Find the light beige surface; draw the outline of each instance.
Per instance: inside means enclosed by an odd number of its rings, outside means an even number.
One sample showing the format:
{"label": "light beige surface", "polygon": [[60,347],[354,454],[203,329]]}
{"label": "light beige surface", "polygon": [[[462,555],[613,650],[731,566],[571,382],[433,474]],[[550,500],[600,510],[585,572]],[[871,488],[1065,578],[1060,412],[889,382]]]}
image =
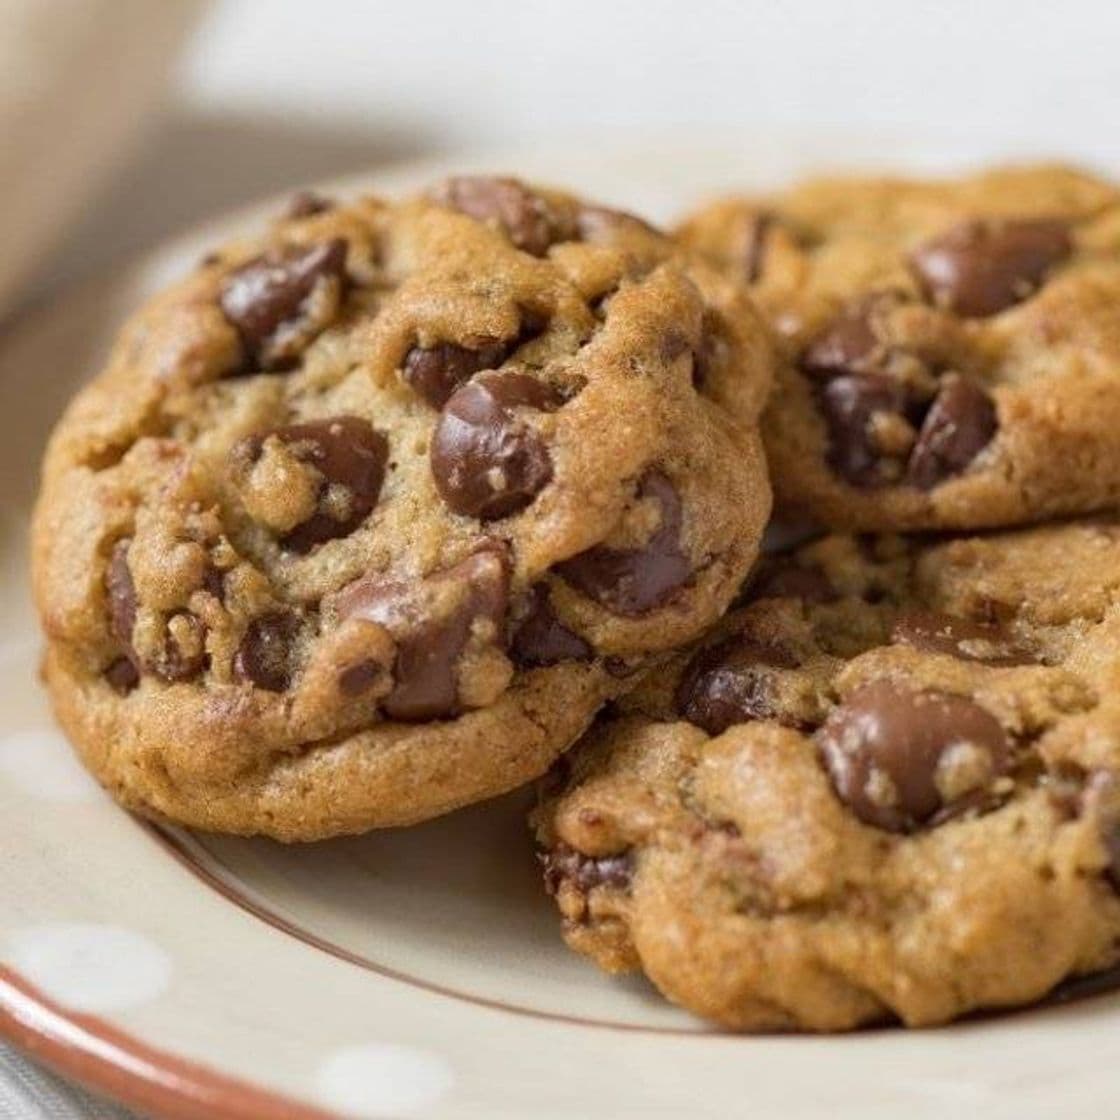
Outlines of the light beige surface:
{"label": "light beige surface", "polygon": [[13,295],[18,281],[118,162],[159,102],[176,51],[204,5],[200,0],[6,0],[0,6],[0,196],[5,199],[0,219],[0,241],[5,249],[0,264],[0,305]]}

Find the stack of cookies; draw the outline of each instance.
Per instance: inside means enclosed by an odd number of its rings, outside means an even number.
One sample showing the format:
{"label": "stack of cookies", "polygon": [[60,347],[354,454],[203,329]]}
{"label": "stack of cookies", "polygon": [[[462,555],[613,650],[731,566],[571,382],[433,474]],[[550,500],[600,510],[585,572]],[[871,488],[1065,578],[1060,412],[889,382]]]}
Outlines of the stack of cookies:
{"label": "stack of cookies", "polygon": [[[631,215],[510,179],[457,177],[407,201],[337,203],[305,194],[260,238],[225,246],[126,325],[104,372],[77,396],[51,438],[34,522],[35,591],[48,642],[43,671],[59,718],[89,768],[124,806],[190,827],[303,841],[420,821],[545,777],[532,825],[568,943],[610,971],[642,969],[669,999],[730,1028],[835,1030],[895,1018],[913,1026],[1040,998],[1066,978],[1108,970],[1120,960],[1120,524],[1120,282],[1120,190],[1080,172],[1037,166],[957,181],[829,180],[705,207],[670,237]],[[772,491],[780,528],[763,551]]]}

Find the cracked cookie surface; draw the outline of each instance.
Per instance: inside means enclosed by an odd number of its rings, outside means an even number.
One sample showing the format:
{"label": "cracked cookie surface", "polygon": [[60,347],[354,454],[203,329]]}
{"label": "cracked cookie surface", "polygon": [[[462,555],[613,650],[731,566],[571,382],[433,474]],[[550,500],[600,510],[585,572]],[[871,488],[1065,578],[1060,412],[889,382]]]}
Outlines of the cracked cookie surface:
{"label": "cracked cookie surface", "polygon": [[533,817],[549,890],[557,897],[567,942],[610,971],[643,970],[668,998],[729,1028],[838,1030],[897,1017],[910,1026],[943,1022],[974,1010],[1036,1001],[1064,979],[1112,967],[1120,955],[1120,524],[1109,519],[922,544],[897,538],[827,537],[764,564],[738,607],[694,651],[617,703],[618,710],[557,764],[552,789]]}
{"label": "cracked cookie surface", "polygon": [[48,640],[44,673],[59,718],[90,768],[126,806],[198,827],[302,839],[412,822],[509,789],[541,773],[649,658],[693,639],[724,610],[754,558],[770,500],[756,424],[772,375],[768,336],[738,288],[636,218],[512,180],[459,178],[400,204],[370,198],[346,205],[303,195],[264,236],[225,247],[127,323],[102,374],[78,394],[50,439],[34,526],[34,590]]}
{"label": "cracked cookie surface", "polygon": [[1007,526],[1115,507],[1120,489],[1120,191],[1103,180],[1059,165],[1003,169],[959,180],[833,179],[809,182],[774,197],[718,201],[685,222],[681,239],[715,259],[728,274],[747,281],[778,336],[783,359],[764,431],[778,506],[842,530],[974,529]]}

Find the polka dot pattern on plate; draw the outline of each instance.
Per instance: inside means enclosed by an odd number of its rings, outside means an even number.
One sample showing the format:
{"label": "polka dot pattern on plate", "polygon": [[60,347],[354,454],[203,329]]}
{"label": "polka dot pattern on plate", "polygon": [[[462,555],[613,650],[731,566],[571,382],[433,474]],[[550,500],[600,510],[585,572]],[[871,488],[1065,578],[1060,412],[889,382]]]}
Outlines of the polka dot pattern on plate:
{"label": "polka dot pattern on plate", "polygon": [[77,803],[96,801],[101,795],[100,787],[81,765],[60,733],[56,731],[35,729],[12,732],[0,736],[0,775],[12,781],[27,796],[52,802]]}
{"label": "polka dot pattern on plate", "polygon": [[443,1098],[454,1084],[454,1075],[448,1063],[436,1055],[415,1048],[385,1043],[366,1043],[340,1049],[325,1059],[318,1068],[315,1081],[317,1094],[322,1103],[357,1120],[381,1120],[385,1118],[420,1115]]}
{"label": "polka dot pattern on plate", "polygon": [[147,937],[122,927],[89,923],[50,923],[16,930],[5,938],[0,948],[4,960],[26,980],[51,999],[75,1011],[91,1013],[114,1012],[143,1005],[161,996],[169,986],[173,970],[170,956]]}

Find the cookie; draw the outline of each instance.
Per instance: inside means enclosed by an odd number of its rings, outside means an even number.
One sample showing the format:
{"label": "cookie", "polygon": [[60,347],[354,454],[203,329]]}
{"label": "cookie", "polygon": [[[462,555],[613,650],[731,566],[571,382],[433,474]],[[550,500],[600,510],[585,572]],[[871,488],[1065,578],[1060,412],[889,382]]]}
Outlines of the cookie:
{"label": "cookie", "polygon": [[303,840],[416,821],[507,790],[541,773],[649,658],[692,639],[724,611],[753,560],[771,501],[755,422],[772,374],[768,336],[740,290],[638,219],[512,180],[455,179],[417,200],[340,203],[304,196],[264,236],[224,247],[125,326],[104,372],[77,396],[50,439],[34,526],[34,590],[47,638],[44,675],[59,718],[91,770],[127,807],[201,828]]}
{"label": "cookie", "polygon": [[1112,518],[925,544],[898,538],[827,537],[764,569],[746,599],[696,651],[617,704],[620,710],[556,765],[559,784],[535,815],[547,883],[560,907],[566,941],[610,971],[642,969],[669,999],[728,1028],[838,1030],[895,1018],[911,1026],[941,1023],[978,1008],[1005,1007],[1037,1000],[1065,978],[1109,968],[1120,956],[1120,525]]}
{"label": "cookie", "polygon": [[726,200],[701,211],[681,230],[684,242],[713,256],[728,274],[747,280],[780,338],[783,361],[765,432],[778,506],[841,530],[974,529],[1028,524],[1050,517],[1113,508],[1120,499],[1120,197],[1112,184],[1061,166],[1010,168],[954,181],[833,179],[810,182],[772,198]]}

